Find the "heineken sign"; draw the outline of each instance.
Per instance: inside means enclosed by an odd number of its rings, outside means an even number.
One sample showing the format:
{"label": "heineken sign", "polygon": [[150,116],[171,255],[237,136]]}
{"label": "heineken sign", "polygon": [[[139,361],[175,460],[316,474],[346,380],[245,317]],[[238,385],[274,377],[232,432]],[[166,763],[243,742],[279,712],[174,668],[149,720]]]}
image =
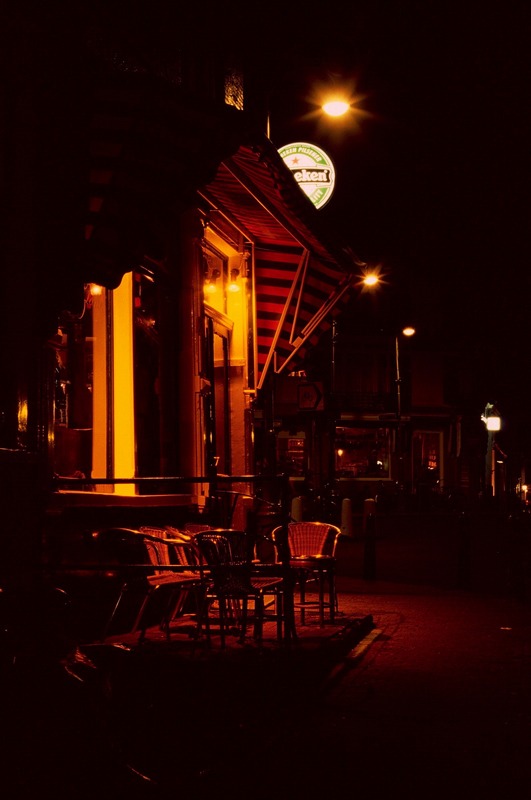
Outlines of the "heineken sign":
{"label": "heineken sign", "polygon": [[301,189],[310,199],[316,208],[321,208],[330,198],[334,189],[335,177],[335,169],[329,156],[319,148],[311,144],[300,142],[286,145],[279,149],[279,153],[286,165],[290,170]]}

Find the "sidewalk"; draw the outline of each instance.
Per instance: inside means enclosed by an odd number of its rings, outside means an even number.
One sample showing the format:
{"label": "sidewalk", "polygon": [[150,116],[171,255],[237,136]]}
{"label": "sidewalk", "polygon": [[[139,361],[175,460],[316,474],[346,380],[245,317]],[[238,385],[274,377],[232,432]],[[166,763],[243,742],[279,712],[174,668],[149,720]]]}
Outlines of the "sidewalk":
{"label": "sidewalk", "polygon": [[152,631],[143,647],[131,642],[86,646],[82,651],[91,661],[72,664],[70,674],[31,663],[8,690],[5,724],[10,746],[3,751],[5,784],[13,775],[17,791],[5,799],[24,797],[23,791],[50,789],[56,798],[159,800],[180,796],[203,800],[225,791],[233,798],[288,800],[340,795],[348,787],[367,798],[406,793],[410,799],[516,796],[516,781],[530,781],[528,745],[531,728],[531,606],[506,595],[498,596],[424,586],[338,577],[339,615],[335,625],[319,626],[316,619],[300,629],[297,644],[279,648],[273,624],[261,650],[250,640],[244,647],[229,637],[227,648],[195,646],[186,634],[168,643],[161,631]]}
{"label": "sidewalk", "polygon": [[[137,761],[169,796],[177,788],[198,798],[209,797],[216,787],[228,786],[232,797],[285,800],[296,797],[340,796],[348,785],[367,798],[406,793],[410,800],[449,798],[516,796],[516,790],[531,778],[527,749],[531,730],[531,607],[509,596],[497,596],[408,584],[342,579],[338,583],[340,616],[336,627],[301,631],[301,646],[292,653],[282,653],[274,646],[258,656],[255,649],[230,648],[228,653],[214,656],[215,670],[200,659],[189,659],[180,675],[191,692],[185,703],[176,683],[171,694],[159,689],[175,680],[175,661],[153,659],[149,694],[129,718],[136,731],[129,742]],[[151,724],[143,725],[148,700],[176,720],[186,720],[185,731],[176,724],[169,737]],[[144,660],[139,677],[146,676]]]}
{"label": "sidewalk", "polygon": [[[507,593],[496,594],[376,582],[347,581],[352,593],[343,596],[345,610],[371,613],[375,625],[371,633],[343,661],[337,675],[330,675],[324,691],[287,724],[274,746],[275,769],[261,797],[277,786],[276,800],[284,800],[297,795],[312,800],[326,792],[328,796],[343,795],[347,786],[366,799],[398,795],[420,800],[517,797],[530,785],[531,773],[529,746],[531,731],[531,605]],[[303,763],[312,765],[309,771],[292,767]]]}
{"label": "sidewalk", "polygon": [[[262,643],[255,642],[250,629],[244,643],[240,643],[236,631],[226,636],[224,648],[215,626],[211,630],[210,643],[204,633],[198,641],[190,634],[196,627],[187,623],[186,618],[173,624],[169,641],[164,631],[157,628],[148,628],[144,642],[139,644],[139,634],[117,635],[100,644],[94,643],[83,647],[83,651],[91,658],[109,663],[109,653],[116,649],[124,663],[128,661],[148,670],[159,669],[164,664],[172,665],[168,669],[190,671],[195,674],[226,673],[224,680],[230,681],[231,692],[242,688],[257,695],[263,693],[261,682],[266,681],[268,685],[279,684],[274,691],[289,691],[290,682],[294,681],[299,687],[306,681],[313,688],[326,683],[329,675],[375,627],[369,604],[364,603],[361,609],[356,601],[357,591],[352,596],[349,589],[340,593],[339,606],[335,621],[320,626],[316,609],[306,611],[306,624],[302,626],[297,613],[296,638],[282,643],[277,640],[276,622],[265,622]],[[307,600],[317,599],[316,593],[310,590],[307,594]],[[209,698],[208,703],[214,703],[216,698]]]}

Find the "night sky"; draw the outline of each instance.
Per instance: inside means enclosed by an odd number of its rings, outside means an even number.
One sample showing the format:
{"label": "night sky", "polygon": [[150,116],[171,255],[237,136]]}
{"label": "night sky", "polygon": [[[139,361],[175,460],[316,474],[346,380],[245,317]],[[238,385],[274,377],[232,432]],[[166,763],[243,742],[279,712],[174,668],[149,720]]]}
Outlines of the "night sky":
{"label": "night sky", "polygon": [[[380,265],[387,282],[381,288],[381,304],[391,310],[389,324],[415,321],[419,339],[447,344],[465,357],[481,411],[487,402],[496,402],[514,437],[527,438],[531,455],[531,426],[526,418],[531,397],[530,265],[529,256],[531,101],[531,5],[527,2],[484,3],[450,0],[370,0],[296,4],[274,0],[264,4],[204,0],[201,6],[151,0],[125,5],[108,0],[76,5],[76,16],[88,22],[99,15],[109,15],[120,30],[130,27],[148,31],[152,39],[171,49],[173,25],[183,28],[190,12],[199,30],[205,32],[204,46],[228,36],[254,64],[270,91],[271,139],[279,148],[292,141],[304,140],[324,147],[336,166],[336,190],[328,204],[317,212],[325,224],[364,261]],[[315,89],[333,83],[350,85],[357,98],[354,122],[345,127],[316,114]],[[54,35],[66,16],[45,5],[46,25]]]}
{"label": "night sky", "polygon": [[[514,436],[528,436],[525,417],[531,396],[531,358],[529,248],[531,105],[531,7],[525,3],[386,2],[375,0],[347,5],[329,1],[314,13],[304,6],[284,5],[281,17],[282,33],[271,33],[271,21],[261,30],[267,56],[263,65],[271,74],[271,138],[279,147],[291,141],[307,140],[323,147],[333,159],[337,172],[335,194],[319,212],[363,260],[381,265],[389,283],[385,286],[398,323],[402,311],[416,321],[419,335],[448,342],[467,359],[480,404],[496,400]],[[347,130],[323,122],[322,116],[308,116],[315,85],[346,82],[353,85],[361,112]]]}

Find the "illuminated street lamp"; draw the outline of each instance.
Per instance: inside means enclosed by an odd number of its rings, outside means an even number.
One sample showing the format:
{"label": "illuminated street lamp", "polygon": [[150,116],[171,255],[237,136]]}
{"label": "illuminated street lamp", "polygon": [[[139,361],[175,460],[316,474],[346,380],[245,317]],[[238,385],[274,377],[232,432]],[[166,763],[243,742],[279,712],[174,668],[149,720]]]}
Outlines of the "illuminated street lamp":
{"label": "illuminated street lamp", "polygon": [[[399,346],[399,336],[395,335],[395,361],[396,379],[395,379],[397,390],[397,418],[400,426],[401,416],[401,376],[400,369]],[[408,326],[402,329],[402,335],[409,337],[413,336],[416,332],[414,327]]]}
{"label": "illuminated street lamp", "polygon": [[[397,424],[396,434],[397,438],[395,451],[397,456],[398,466],[397,470],[398,486],[400,490],[403,488],[404,475],[403,474],[403,459],[402,436],[402,419],[401,396],[400,348],[399,345],[399,335],[395,335],[395,368],[396,396],[397,404],[396,408]],[[407,326],[402,329],[401,333],[403,336],[410,337],[416,333],[415,328],[411,326]]]}
{"label": "illuminated street lamp", "polygon": [[499,413],[494,404],[487,403],[481,419],[485,424],[487,432],[487,445],[485,467],[485,497],[490,498],[494,496],[496,492],[495,483],[495,433],[501,429],[501,419]]}
{"label": "illuminated street lamp", "polygon": [[328,116],[337,117],[344,116],[348,112],[351,107],[351,104],[342,98],[332,98],[322,104],[322,109]]}
{"label": "illuminated street lamp", "polygon": [[362,283],[367,287],[372,287],[380,283],[380,278],[376,272],[367,272],[362,279]]}
{"label": "illuminated street lamp", "polygon": [[350,78],[336,76],[324,82],[317,82],[313,87],[310,102],[314,109],[309,116],[316,117],[324,112],[327,116],[335,118],[348,118],[341,121],[342,129],[345,125],[352,130],[354,126],[357,130],[359,121],[371,115],[362,108],[365,97],[358,92],[355,81]]}
{"label": "illuminated street lamp", "polygon": [[[342,81],[340,86],[337,82],[318,83],[311,91],[311,97],[307,98],[309,102],[310,110],[301,117],[302,120],[317,120],[327,117],[337,119],[348,116],[347,126],[351,127],[353,120],[368,115],[361,109],[360,104],[364,98],[358,94],[350,81]],[[266,122],[266,135],[271,140],[271,111],[268,104]],[[340,126],[344,127],[345,123],[343,119]]]}

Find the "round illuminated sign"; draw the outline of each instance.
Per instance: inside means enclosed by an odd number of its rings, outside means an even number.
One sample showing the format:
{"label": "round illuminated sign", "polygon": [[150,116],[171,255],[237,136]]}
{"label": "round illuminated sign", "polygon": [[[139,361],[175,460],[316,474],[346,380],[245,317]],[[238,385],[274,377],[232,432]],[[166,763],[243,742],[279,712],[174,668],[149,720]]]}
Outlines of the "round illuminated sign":
{"label": "round illuminated sign", "polygon": [[309,198],[316,208],[321,208],[331,197],[335,182],[335,169],[330,157],[322,150],[314,145],[302,142],[285,145],[279,149],[279,153],[286,165],[290,170],[301,189]]}

